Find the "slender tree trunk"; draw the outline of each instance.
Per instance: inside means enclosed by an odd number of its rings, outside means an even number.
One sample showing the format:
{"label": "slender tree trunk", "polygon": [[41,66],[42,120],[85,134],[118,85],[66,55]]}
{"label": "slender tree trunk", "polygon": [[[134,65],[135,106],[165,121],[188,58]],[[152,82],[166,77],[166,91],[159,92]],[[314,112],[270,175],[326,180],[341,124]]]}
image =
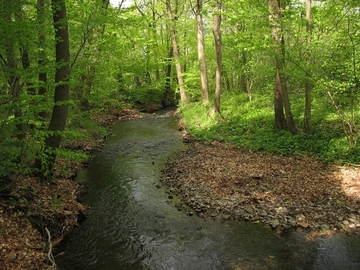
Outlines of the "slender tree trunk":
{"label": "slender tree trunk", "polygon": [[173,105],[174,97],[174,93],[171,88],[171,75],[172,67],[173,49],[171,45],[169,49],[169,54],[167,60],[165,79],[165,85],[164,94],[162,100],[162,104],[164,108],[169,107],[167,106]]}
{"label": "slender tree trunk", "polygon": [[[45,31],[45,26],[46,22],[45,15],[45,1],[43,0],[37,0],[37,18],[39,26],[40,26],[38,31],[38,48],[39,46],[38,62],[39,71],[38,78],[39,82],[38,91],[38,95],[44,96],[43,97],[43,102],[45,102],[45,94],[47,91],[47,74],[44,67],[45,67],[46,58],[45,47],[46,36]],[[49,117],[48,112],[44,110],[43,110],[39,112],[40,119],[44,119]]]}
{"label": "slender tree trunk", "polygon": [[202,91],[202,101],[204,105],[208,105],[209,103],[208,83],[207,68],[205,53],[204,39],[203,22],[202,13],[202,9],[203,1],[201,0],[197,0],[196,9],[195,13],[196,13],[197,32],[198,50],[198,56],[200,72],[201,83]]}
{"label": "slender tree trunk", "polygon": [[276,71],[275,78],[274,97],[274,128],[277,129],[285,129],[287,126],[286,120],[285,118],[283,104],[283,100],[281,90],[281,86],[280,75],[278,71]]}
{"label": "slender tree trunk", "polygon": [[[152,1],[151,10],[152,8],[152,22],[150,26],[152,30],[152,32],[153,38],[156,43],[153,49],[155,53],[155,57],[159,56],[160,55],[159,53],[158,34],[156,29],[157,25],[156,18],[156,0],[154,1]],[[157,63],[155,71],[155,80],[158,81],[160,80],[160,76],[159,63]]]}
{"label": "slender tree trunk", "polygon": [[306,0],[306,23],[307,43],[306,64],[307,68],[305,76],[306,77],[305,88],[305,101],[304,122],[304,128],[306,133],[311,133],[312,131],[311,120],[311,98],[312,84],[309,71],[311,63],[311,53],[310,55],[311,43],[312,30],[311,19],[311,10],[312,0]]}
{"label": "slender tree trunk", "polygon": [[[15,124],[17,131],[17,137],[20,141],[25,138],[25,128],[22,117],[23,115],[21,105],[20,95],[21,91],[20,78],[16,71],[18,68],[15,52],[16,41],[8,39],[4,45],[6,51],[7,65],[9,70],[8,75],[8,84],[10,89],[9,94],[9,99],[12,104],[14,108]],[[4,6],[3,15],[9,26],[10,27],[16,27],[11,25],[14,24],[12,16],[16,12],[15,16],[18,22],[19,18],[18,10],[21,9],[19,0],[17,0],[5,4],[6,1],[4,1]],[[6,114],[12,114],[11,110]]]}
{"label": "slender tree trunk", "polygon": [[56,55],[56,61],[57,67],[55,75],[55,90],[53,111],[48,130],[49,130],[49,134],[45,141],[45,147],[42,160],[38,159],[35,162],[35,168],[41,170],[42,176],[49,179],[56,157],[55,149],[59,148],[61,141],[61,132],[65,130],[66,122],[68,113],[69,87],[68,83],[70,72],[70,61],[69,42],[68,29],[65,0],[52,0],[51,5],[53,13],[53,17],[56,43],[55,47]]}
{"label": "slender tree trunk", "polygon": [[[284,73],[285,46],[285,42],[282,34],[281,21],[280,23],[281,15],[280,0],[268,0],[268,4],[270,13],[269,19],[271,28],[271,32],[273,40],[275,56],[275,66],[276,70],[275,83],[275,102],[279,102],[282,98],[283,107],[285,111],[285,115],[286,123],[290,131],[294,134],[301,133],[301,132],[296,126],[292,115],[286,80]],[[281,116],[280,111],[283,111],[280,104],[274,104],[275,110],[275,119],[274,123],[275,127],[284,128],[283,124],[283,120],[284,116]]]}
{"label": "slender tree trunk", "polygon": [[185,90],[184,86],[184,82],[182,74],[182,69],[179,56],[179,52],[178,48],[177,41],[175,26],[175,21],[172,14],[171,5],[170,0],[166,0],[167,16],[168,14],[169,22],[169,26],[171,39],[173,50],[173,57],[175,61],[175,65],[177,74],[178,81],[180,93],[180,98],[182,103],[186,103],[188,101],[188,97]]}
{"label": "slender tree trunk", "polygon": [[215,82],[216,80],[215,92],[214,105],[210,112],[210,114],[215,114],[220,113],[220,104],[221,88],[222,58],[222,54],[221,31],[221,14],[220,16],[221,8],[221,0],[213,0],[214,5],[213,26],[213,33],[215,45],[216,55],[216,67]]}
{"label": "slender tree trunk", "polygon": [[[240,80],[241,88],[243,93],[248,93],[247,75],[246,75],[245,71],[243,71],[240,76]],[[243,67],[245,67],[247,63],[247,56],[245,51],[243,50],[241,53],[241,60]]]}

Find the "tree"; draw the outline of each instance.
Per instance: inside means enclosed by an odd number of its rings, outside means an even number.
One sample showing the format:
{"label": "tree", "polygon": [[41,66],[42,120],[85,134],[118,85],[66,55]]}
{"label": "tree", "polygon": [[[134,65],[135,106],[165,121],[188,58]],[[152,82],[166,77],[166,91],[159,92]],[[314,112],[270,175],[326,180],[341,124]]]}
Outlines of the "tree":
{"label": "tree", "polygon": [[[13,106],[17,132],[17,138],[21,140],[25,138],[25,131],[23,122],[22,118],[23,114],[21,106],[21,96],[20,98],[21,90],[20,75],[19,75],[17,62],[16,55],[16,48],[17,42],[13,39],[9,38],[9,39],[4,40],[4,43],[6,55],[6,59],[7,60],[3,59],[6,69],[7,80],[9,88],[9,101]],[[17,0],[7,4],[3,3],[2,11],[4,20],[5,19],[8,27],[7,29],[11,37],[14,37],[17,30],[13,23],[19,23],[20,17],[18,13],[20,8],[20,2]],[[8,116],[12,114],[11,110],[7,110],[6,115]],[[13,21],[13,17],[14,13],[16,18],[15,22]]]}
{"label": "tree", "polygon": [[56,150],[60,145],[62,137],[61,133],[65,130],[66,122],[68,114],[69,88],[70,62],[69,37],[68,32],[68,27],[66,11],[66,5],[65,0],[52,0],[51,4],[53,16],[56,46],[55,44],[56,62],[55,85],[54,104],[51,118],[48,130],[48,135],[45,140],[45,144],[41,154],[42,158],[38,158],[35,162],[35,168],[40,170],[42,176],[49,178],[51,172],[56,158]]}
{"label": "tree", "polygon": [[[169,26],[170,34],[172,45],[173,50],[172,48],[173,57],[175,61],[175,65],[177,74],[178,81],[180,94],[180,98],[183,103],[188,101],[188,97],[185,90],[184,86],[184,82],[182,73],[182,69],[180,61],[178,45],[177,40],[177,38],[175,26],[175,19],[174,19],[171,7],[171,2],[170,0],[166,0],[166,8],[169,21]],[[176,0],[175,3],[176,7],[178,4],[178,0]]]}
{"label": "tree", "polygon": [[306,23],[307,42],[306,59],[306,64],[307,68],[305,76],[306,77],[305,86],[305,101],[304,122],[304,128],[306,133],[311,133],[312,129],[311,122],[311,97],[312,85],[310,71],[309,71],[311,63],[311,56],[310,52],[311,44],[312,26],[311,19],[311,12],[312,0],[306,0],[306,17],[305,15]]}
{"label": "tree", "polygon": [[221,83],[222,61],[222,54],[221,31],[221,0],[213,0],[214,5],[213,26],[213,33],[215,45],[216,55],[216,71],[215,78],[216,82],[215,91],[214,105],[210,112],[210,114],[216,114],[220,113],[220,105],[221,87]]}
{"label": "tree", "polygon": [[[271,30],[271,34],[273,39],[273,44],[275,56],[275,78],[274,103],[275,115],[274,124],[275,128],[279,128],[282,129],[286,127],[286,125],[293,134],[302,133],[296,126],[292,115],[285,74],[284,75],[285,53],[285,40],[282,32],[281,19],[282,15],[280,3],[280,0],[268,0],[268,6],[270,14],[269,18]],[[285,111],[285,118],[284,115],[284,109]]]}
{"label": "tree", "polygon": [[[38,35],[38,46],[39,50],[38,55],[38,68],[39,66],[38,80],[39,84],[38,89],[38,95],[40,95],[44,96],[47,91],[47,72],[46,72],[44,67],[46,63],[45,45],[46,41],[45,27],[46,25],[45,14],[46,16],[45,7],[45,1],[43,0],[37,0],[37,22],[39,26]],[[39,111],[39,116],[43,119],[48,118],[48,113],[44,110]]]}
{"label": "tree", "polygon": [[205,53],[204,35],[203,22],[202,13],[203,1],[201,0],[196,0],[196,5],[195,9],[193,9],[196,16],[197,34],[198,51],[198,55],[200,74],[202,94],[202,101],[204,105],[208,105],[209,103],[208,83],[207,68]]}

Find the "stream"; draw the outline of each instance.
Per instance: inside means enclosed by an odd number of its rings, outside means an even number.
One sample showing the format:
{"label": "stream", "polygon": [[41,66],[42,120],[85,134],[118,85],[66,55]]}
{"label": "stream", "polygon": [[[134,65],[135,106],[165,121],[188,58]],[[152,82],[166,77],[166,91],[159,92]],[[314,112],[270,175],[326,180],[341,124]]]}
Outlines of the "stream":
{"label": "stream", "polygon": [[55,257],[60,270],[119,270],[146,269],[163,270],[258,269],[360,269],[360,236],[356,235],[351,237],[341,234],[313,240],[309,240],[306,234],[301,234],[290,231],[280,235],[273,231],[249,222],[229,221],[224,222],[204,220],[196,216],[189,216],[179,211],[172,205],[166,202],[167,196],[165,189],[159,186],[160,171],[169,157],[178,151],[185,148],[175,118],[170,111],[165,111],[148,118],[117,123],[112,129],[113,136],[109,138],[101,152],[96,153],[89,167],[78,174],[77,181],[85,183],[90,189],[83,203],[91,208],[89,217],[75,233],[65,239],[61,245],[63,255]]}

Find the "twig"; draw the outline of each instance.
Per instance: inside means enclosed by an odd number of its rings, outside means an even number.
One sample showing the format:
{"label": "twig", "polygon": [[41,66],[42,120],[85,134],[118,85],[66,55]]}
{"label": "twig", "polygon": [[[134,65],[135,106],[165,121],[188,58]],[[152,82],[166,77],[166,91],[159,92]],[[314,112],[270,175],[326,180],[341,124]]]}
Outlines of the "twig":
{"label": "twig", "polygon": [[51,235],[48,229],[45,226],[45,230],[48,236],[49,249],[48,254],[47,253],[48,258],[52,264],[52,267],[53,269],[57,269],[57,266],[55,262],[54,258],[52,254],[52,248]]}

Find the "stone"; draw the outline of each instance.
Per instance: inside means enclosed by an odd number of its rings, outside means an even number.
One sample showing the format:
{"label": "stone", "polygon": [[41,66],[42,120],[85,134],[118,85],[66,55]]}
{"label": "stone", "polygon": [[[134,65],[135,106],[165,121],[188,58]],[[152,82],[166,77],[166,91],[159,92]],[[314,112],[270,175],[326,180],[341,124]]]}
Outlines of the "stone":
{"label": "stone", "polygon": [[275,229],[278,225],[279,227],[280,223],[278,219],[273,219],[275,220],[272,220],[271,224],[272,228],[274,228]]}
{"label": "stone", "polygon": [[352,218],[349,219],[352,223],[357,224],[360,222],[356,219]]}
{"label": "stone", "polygon": [[250,214],[253,214],[253,210],[251,206],[252,205],[248,205],[245,207],[245,211]]}
{"label": "stone", "polygon": [[298,214],[297,216],[296,214],[296,219],[298,222],[304,220],[305,218],[306,217],[302,214]]}
{"label": "stone", "polygon": [[282,206],[278,207],[276,210],[276,213],[282,215],[286,214],[288,211],[286,207],[280,207]]}
{"label": "stone", "polygon": [[259,215],[265,217],[263,216],[267,216],[269,214],[264,210],[262,211],[261,212]]}
{"label": "stone", "polygon": [[329,228],[330,227],[326,224],[321,224],[320,227],[321,229],[328,230]]}
{"label": "stone", "polygon": [[350,224],[349,227],[351,229],[356,229],[356,225],[354,224]]}
{"label": "stone", "polygon": [[309,226],[309,224],[305,222],[301,222],[297,223],[297,225],[303,228],[308,228]]}
{"label": "stone", "polygon": [[290,225],[294,227],[295,225],[296,227],[296,221],[294,219],[290,219],[289,221]]}

